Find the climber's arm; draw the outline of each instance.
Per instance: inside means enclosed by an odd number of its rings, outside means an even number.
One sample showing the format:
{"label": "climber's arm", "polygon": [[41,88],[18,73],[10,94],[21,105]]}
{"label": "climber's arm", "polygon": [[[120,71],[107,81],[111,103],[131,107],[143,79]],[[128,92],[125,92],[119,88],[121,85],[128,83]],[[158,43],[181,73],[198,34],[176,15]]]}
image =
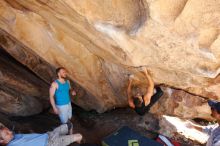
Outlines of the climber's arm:
{"label": "climber's arm", "polygon": [[130,76],[129,78],[129,82],[127,90],[128,103],[131,108],[135,108],[135,107],[132,96],[131,91],[132,78]]}
{"label": "climber's arm", "polygon": [[149,74],[146,68],[144,67],[143,71],[148,81],[147,93],[144,95],[145,106],[147,106],[150,102],[152,95],[153,97],[154,88],[154,84],[153,80]]}

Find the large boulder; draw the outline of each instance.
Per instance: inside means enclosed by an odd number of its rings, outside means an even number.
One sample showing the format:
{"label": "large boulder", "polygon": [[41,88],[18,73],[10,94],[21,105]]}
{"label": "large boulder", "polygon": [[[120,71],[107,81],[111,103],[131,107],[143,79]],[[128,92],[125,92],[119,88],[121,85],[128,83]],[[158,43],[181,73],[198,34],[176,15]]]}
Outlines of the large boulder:
{"label": "large boulder", "polygon": [[[50,70],[48,64],[54,67],[63,66],[69,71],[69,77],[82,88],[85,90],[86,94],[77,100],[76,103],[86,109],[96,109],[99,113],[117,107],[122,107],[127,106],[126,93],[128,74],[134,74],[136,79],[134,84],[142,87],[146,86],[146,80],[137,67],[146,65],[156,84],[163,84],[192,93],[197,98],[203,97],[207,98],[220,99],[219,80],[220,50],[219,52],[220,42],[219,32],[220,14],[220,1],[212,0],[207,1],[205,0],[156,0],[140,0],[136,1],[130,0],[99,0],[87,1],[83,0],[79,1],[63,0],[6,0],[0,2],[0,27],[1,31],[15,38],[17,44],[22,44],[28,50],[45,61],[44,67],[49,68],[44,75],[32,66],[26,66],[33,71],[42,79],[48,82],[51,78],[45,75],[52,75]],[[199,107],[204,107],[198,100],[190,100],[191,104],[195,104]],[[4,44],[4,48],[10,55],[12,53],[8,44]],[[196,117],[199,115],[191,114]],[[184,96],[185,92],[180,94]],[[179,102],[185,102],[185,99]]]}

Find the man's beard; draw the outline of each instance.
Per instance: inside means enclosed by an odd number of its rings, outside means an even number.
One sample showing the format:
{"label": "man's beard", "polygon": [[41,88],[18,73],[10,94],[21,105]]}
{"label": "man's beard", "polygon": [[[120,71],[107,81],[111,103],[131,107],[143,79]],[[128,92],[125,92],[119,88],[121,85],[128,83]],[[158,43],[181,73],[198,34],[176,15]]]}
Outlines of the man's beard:
{"label": "man's beard", "polygon": [[68,77],[66,76],[61,76],[62,79],[66,79]]}

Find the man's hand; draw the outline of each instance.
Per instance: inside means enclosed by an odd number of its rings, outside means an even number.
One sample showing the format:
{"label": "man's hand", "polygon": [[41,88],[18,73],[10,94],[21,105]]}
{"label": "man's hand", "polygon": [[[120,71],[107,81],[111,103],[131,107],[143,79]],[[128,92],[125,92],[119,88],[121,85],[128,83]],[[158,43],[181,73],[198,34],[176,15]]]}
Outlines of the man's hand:
{"label": "man's hand", "polygon": [[59,113],[59,109],[55,107],[53,109],[54,113],[58,115]]}
{"label": "man's hand", "polygon": [[132,82],[134,78],[134,75],[130,74],[132,75],[129,75],[129,82]]}
{"label": "man's hand", "polygon": [[185,123],[185,126],[190,129],[195,129],[202,132],[204,127],[205,126],[197,125],[189,121]]}
{"label": "man's hand", "polygon": [[71,94],[73,95],[71,96],[75,96],[76,94],[77,93],[73,90]]}
{"label": "man's hand", "polygon": [[129,102],[129,106],[133,109],[135,108],[135,106],[133,102]]}
{"label": "man's hand", "polygon": [[151,96],[148,94],[144,96],[144,104],[145,106],[149,105],[151,100]]}
{"label": "man's hand", "polygon": [[152,97],[150,93],[148,93],[144,95],[144,105],[146,106],[150,104],[151,98]]}
{"label": "man's hand", "polygon": [[150,104],[150,100],[145,100],[144,102],[145,106],[149,105]]}
{"label": "man's hand", "polygon": [[148,71],[146,67],[142,66],[141,68],[140,66],[140,71],[142,71],[145,75],[149,75]]}

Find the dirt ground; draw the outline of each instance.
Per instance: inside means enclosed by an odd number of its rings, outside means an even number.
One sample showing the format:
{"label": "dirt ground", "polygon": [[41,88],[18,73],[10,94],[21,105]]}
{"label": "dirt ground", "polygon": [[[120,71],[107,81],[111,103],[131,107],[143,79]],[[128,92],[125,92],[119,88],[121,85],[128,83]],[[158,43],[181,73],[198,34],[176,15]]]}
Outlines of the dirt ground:
{"label": "dirt ground", "polygon": [[[102,139],[114,132],[118,129],[124,126],[128,126],[136,131],[149,138],[155,138],[158,134],[153,132],[159,130],[159,123],[158,119],[151,114],[147,114],[142,117],[138,115],[130,109],[119,109],[101,114],[99,114],[93,111],[87,112],[79,108],[73,108],[74,114],[72,121],[74,126],[74,133],[80,133],[84,136],[83,142],[95,144],[101,144]],[[47,111],[38,115],[27,117],[8,117],[4,115],[0,115],[0,121],[7,126],[12,129],[17,133],[42,133],[53,130],[56,127],[60,125],[58,117]],[[182,141],[183,145],[188,146],[196,144],[190,141],[186,142],[187,141]],[[72,144],[71,146],[76,146],[76,144]]]}

